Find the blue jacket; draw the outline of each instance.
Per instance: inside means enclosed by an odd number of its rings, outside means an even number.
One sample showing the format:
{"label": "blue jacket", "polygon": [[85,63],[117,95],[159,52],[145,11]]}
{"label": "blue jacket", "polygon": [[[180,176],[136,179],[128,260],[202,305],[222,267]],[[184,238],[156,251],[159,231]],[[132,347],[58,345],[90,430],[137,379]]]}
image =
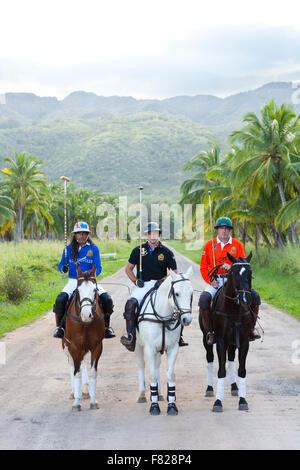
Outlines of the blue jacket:
{"label": "blue jacket", "polygon": [[[88,243],[79,250],[77,257],[77,261],[79,264],[82,271],[87,271],[92,269],[94,263],[96,266],[96,277],[100,274],[102,270],[99,248],[93,244]],[[77,267],[76,262],[73,261],[71,253],[71,247],[70,243],[67,247],[67,258],[69,266],[69,278],[73,278],[77,279]],[[62,258],[57,268],[62,272],[62,269],[65,264],[65,250],[63,250]]]}

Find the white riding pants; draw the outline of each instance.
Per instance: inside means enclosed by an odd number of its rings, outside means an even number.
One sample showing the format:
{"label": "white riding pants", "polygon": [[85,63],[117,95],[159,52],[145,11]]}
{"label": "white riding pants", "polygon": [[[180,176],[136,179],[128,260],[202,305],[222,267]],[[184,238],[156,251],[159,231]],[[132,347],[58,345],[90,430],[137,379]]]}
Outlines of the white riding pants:
{"label": "white riding pants", "polygon": [[137,299],[139,304],[140,304],[142,300],[148,291],[154,286],[157,281],[155,280],[149,280],[151,281],[146,281],[145,280],[144,285],[142,288],[138,287],[135,287],[132,292],[130,297],[133,298]]}
{"label": "white riding pants", "polygon": [[[210,294],[212,298],[213,299],[217,291],[217,288],[215,288],[211,285],[210,284],[206,284],[204,291],[210,293]],[[227,279],[222,277],[218,276],[217,280],[218,282],[218,288],[223,286],[226,283]]]}
{"label": "white riding pants", "polygon": [[[63,288],[62,292],[64,292],[68,294],[70,299],[72,294],[75,290],[77,287],[77,279],[72,279],[71,277],[68,281],[68,282],[64,288]],[[99,296],[104,293],[107,292],[99,285],[101,284],[97,283],[97,287],[98,293]]]}

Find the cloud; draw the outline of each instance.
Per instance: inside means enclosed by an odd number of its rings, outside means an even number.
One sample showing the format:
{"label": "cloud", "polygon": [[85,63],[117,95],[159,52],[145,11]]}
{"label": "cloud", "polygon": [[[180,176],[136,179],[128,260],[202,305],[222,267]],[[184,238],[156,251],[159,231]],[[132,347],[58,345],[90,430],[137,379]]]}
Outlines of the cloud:
{"label": "cloud", "polygon": [[[59,62],[55,65],[41,64],[28,60],[24,61],[9,59],[2,60],[0,71],[0,93],[11,91],[29,91],[44,95],[47,90],[61,99],[74,90],[91,91],[99,95],[109,96],[114,95],[133,96],[137,98],[163,98],[178,95],[213,94],[223,96],[259,86],[269,81],[293,80],[300,79],[300,33],[293,28],[252,26],[220,27],[188,36],[180,39],[175,39],[155,54],[149,54],[140,50],[135,55],[113,58],[99,56],[82,64],[79,59],[73,66]],[[3,89],[10,84],[11,89]]]}

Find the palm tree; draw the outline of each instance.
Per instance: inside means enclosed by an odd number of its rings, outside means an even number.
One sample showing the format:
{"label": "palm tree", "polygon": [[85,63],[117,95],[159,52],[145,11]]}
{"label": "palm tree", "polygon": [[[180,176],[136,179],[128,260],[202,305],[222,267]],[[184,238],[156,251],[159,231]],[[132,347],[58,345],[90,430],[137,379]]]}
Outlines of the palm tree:
{"label": "palm tree", "polygon": [[[246,183],[247,185],[249,201],[253,203],[257,200],[263,187],[269,195],[275,183],[280,196],[282,207],[286,206],[289,182],[284,176],[288,175],[293,176],[294,180],[300,181],[300,175],[295,172],[291,164],[291,155],[299,155],[299,150],[298,141],[300,133],[299,116],[297,118],[292,106],[283,104],[279,108],[273,100],[263,106],[261,110],[261,122],[254,112],[246,114],[243,120],[247,125],[241,130],[231,133],[232,142],[237,143],[241,143],[242,147],[236,155],[236,162],[240,161],[234,172],[234,186],[243,188]],[[290,226],[290,241],[299,240],[292,224]]]}
{"label": "palm tree", "polygon": [[19,154],[15,153],[15,158],[8,157],[3,160],[7,163],[7,167],[3,173],[4,181],[0,183],[0,187],[4,190],[6,194],[12,198],[14,202],[14,209],[16,214],[15,221],[16,225],[15,238],[16,241],[21,241],[24,237],[24,220],[27,201],[29,197],[34,197],[38,202],[41,189],[46,188],[46,176],[39,168],[42,163],[35,157],[31,155],[26,156],[25,152]]}

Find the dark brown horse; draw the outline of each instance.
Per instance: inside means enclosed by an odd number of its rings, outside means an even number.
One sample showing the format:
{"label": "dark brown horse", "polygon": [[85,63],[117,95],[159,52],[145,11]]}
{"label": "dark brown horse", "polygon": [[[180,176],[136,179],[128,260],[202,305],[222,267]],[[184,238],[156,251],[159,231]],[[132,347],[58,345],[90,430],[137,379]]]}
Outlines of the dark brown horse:
{"label": "dark brown horse", "polygon": [[251,285],[252,273],[250,265],[250,261],[252,256],[252,251],[247,258],[236,258],[228,253],[227,255],[232,264],[228,274],[227,281],[216,300],[213,310],[213,328],[215,333],[219,365],[218,374],[218,383],[217,387],[216,400],[212,410],[218,412],[223,410],[222,406],[222,402],[224,394],[224,383],[226,375],[226,356],[230,347],[238,347],[238,382],[239,410],[248,410],[248,405],[246,399],[246,360],[249,348],[249,338],[252,325],[252,315],[250,307],[252,303]]}
{"label": "dark brown horse", "polygon": [[97,368],[99,359],[102,353],[102,343],[105,333],[105,329],[104,314],[99,305],[96,276],[96,268],[94,264],[92,270],[83,272],[77,264],[77,287],[71,299],[66,316],[66,322],[65,335],[62,344],[70,359],[71,366],[72,386],[74,393],[74,398],[73,409],[80,411],[81,409],[80,401],[81,397],[81,364],[86,354],[90,351],[91,355],[90,390],[90,409],[97,409],[98,405],[96,397]]}

